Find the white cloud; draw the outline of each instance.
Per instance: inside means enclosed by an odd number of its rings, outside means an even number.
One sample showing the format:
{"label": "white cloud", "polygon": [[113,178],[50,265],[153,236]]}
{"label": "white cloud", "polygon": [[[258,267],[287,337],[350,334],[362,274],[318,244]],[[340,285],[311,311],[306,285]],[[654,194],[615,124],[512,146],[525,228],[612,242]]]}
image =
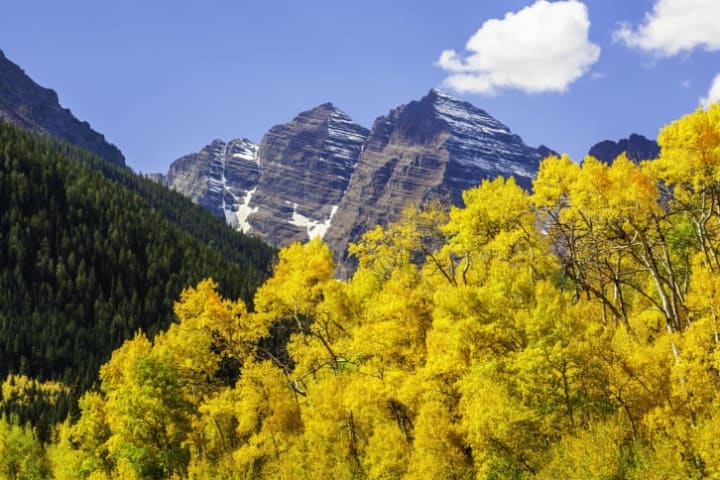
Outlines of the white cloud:
{"label": "white cloud", "polygon": [[607,77],[607,74],[604,72],[592,72],[590,76],[591,80],[599,80],[603,79]]}
{"label": "white cloud", "polygon": [[688,89],[692,87],[692,81],[689,79],[684,79],[681,83],[682,87]]}
{"label": "white cloud", "polygon": [[590,22],[585,4],[576,0],[552,2],[539,0],[520,11],[507,13],[504,18],[487,20],[467,42],[465,55],[452,50],[443,50],[437,64],[451,74],[443,81],[446,86],[460,92],[495,94],[499,89],[512,88],[531,93],[554,91],[565,91],[570,84],[585,74],[598,59],[601,48],[588,40]]}
{"label": "white cloud", "polygon": [[714,79],[708,93],[706,97],[700,99],[701,104],[706,107],[710,104],[715,102],[720,101],[720,73]]}
{"label": "white cloud", "polygon": [[638,48],[647,51],[652,51],[665,56],[671,56],[683,51],[689,51],[699,46],[709,51],[720,50],[720,6],[717,0],[656,0],[652,12],[646,14],[643,23],[636,28],[628,24],[622,24],[619,29],[614,32],[613,37],[615,41],[620,41],[631,47]]}

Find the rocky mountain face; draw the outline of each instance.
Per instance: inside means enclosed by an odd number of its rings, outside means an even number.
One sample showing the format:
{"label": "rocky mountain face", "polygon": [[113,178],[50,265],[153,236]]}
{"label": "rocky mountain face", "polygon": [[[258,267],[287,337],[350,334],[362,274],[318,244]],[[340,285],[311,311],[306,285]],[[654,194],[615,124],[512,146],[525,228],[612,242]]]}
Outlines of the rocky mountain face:
{"label": "rocky mountain face", "polygon": [[588,154],[606,163],[610,163],[621,153],[625,152],[630,160],[637,162],[644,160],[656,159],[659,155],[660,149],[656,141],[648,139],[642,135],[632,134],[628,138],[617,141],[605,140],[593,146],[590,150]]}
{"label": "rocky mountain face", "polygon": [[397,108],[377,119],[370,131],[354,123],[347,115],[328,103],[302,113],[291,122],[273,127],[257,146],[245,140],[226,143],[216,140],[198,153],[185,156],[174,162],[167,175],[156,177],[239,228],[258,236],[277,246],[320,236],[326,240],[342,260],[348,243],[376,225],[395,221],[408,204],[417,205],[434,197],[455,205],[462,203],[461,191],[479,184],[483,179],[513,175],[519,184],[529,188],[541,159],[554,152],[544,147],[534,148],[528,146],[505,126],[481,109],[432,89],[425,97]]}
{"label": "rocky mountain face", "polygon": [[243,222],[247,215],[242,215],[247,209],[247,202],[259,180],[260,172],[257,156],[258,146],[247,139],[238,139],[226,143],[220,140],[215,140],[205,147],[200,152],[184,156],[174,162],[166,175],[157,175],[152,177],[169,187],[180,192],[208,210],[218,217],[223,218],[231,225],[237,228],[247,230]]}
{"label": "rocky mountain face", "polygon": [[274,245],[283,246],[296,241],[304,241],[315,236],[322,236],[328,228],[346,189],[368,132],[365,128],[352,122],[348,116],[331,104],[327,103],[300,114],[291,122],[273,127],[257,146],[248,140],[234,140],[228,143],[216,140],[198,153],[184,156],[172,164],[167,175],[154,175],[156,179],[187,196],[237,228],[261,237]]}
{"label": "rocky mountain face", "polygon": [[423,98],[393,110],[387,115],[376,120],[369,136],[336,217],[324,238],[335,252],[345,252],[348,242],[355,240],[364,232],[378,224],[384,225],[397,219],[408,204],[417,205],[433,197],[457,204],[462,204],[462,191],[479,184],[483,179],[501,176],[513,176],[520,185],[529,188],[542,159],[553,152],[545,147],[535,149],[526,145],[504,125],[482,110],[433,89]]}
{"label": "rocky mountain face", "polygon": [[39,86],[18,66],[12,62],[0,50],[0,120],[11,123],[21,128],[38,133],[52,136],[94,153],[114,164],[125,166],[125,158],[118,148],[107,142],[103,135],[93,130],[87,122],[83,122],[74,117],[70,110],[62,107],[55,91]]}
{"label": "rocky mountain face", "polygon": [[263,138],[259,147],[258,157],[262,170],[257,189],[249,203],[251,211],[248,221],[252,229],[275,245],[286,245],[294,241],[304,241],[315,236],[323,236],[335,215],[354,170],[368,132],[364,127],[353,123],[349,117],[329,102],[299,115],[291,122],[273,127]]}

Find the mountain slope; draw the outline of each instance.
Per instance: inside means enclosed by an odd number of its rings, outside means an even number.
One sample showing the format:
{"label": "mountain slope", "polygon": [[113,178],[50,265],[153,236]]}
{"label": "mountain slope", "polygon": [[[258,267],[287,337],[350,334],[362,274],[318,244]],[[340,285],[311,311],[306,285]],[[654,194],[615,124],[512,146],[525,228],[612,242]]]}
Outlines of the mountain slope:
{"label": "mountain slope", "polygon": [[545,147],[535,149],[526,145],[504,125],[480,109],[432,89],[424,98],[399,107],[375,121],[337,214],[324,239],[342,260],[348,244],[376,225],[385,225],[398,219],[403,208],[410,204],[418,205],[432,198],[438,198],[448,203],[462,204],[462,191],[481,183],[483,179],[501,176],[513,176],[519,184],[528,188],[537,171],[540,160],[553,152]]}
{"label": "mountain slope", "polygon": [[107,142],[104,136],[92,129],[89,124],[76,119],[71,112],[60,105],[57,94],[53,90],[44,88],[35,83],[21,68],[6,58],[0,49],[0,119],[14,124],[23,129],[55,137],[94,153],[108,161],[117,165],[125,165],[125,158],[118,148]]}
{"label": "mountain slope", "polygon": [[[248,301],[268,273],[273,250],[230,229],[177,194],[121,168],[54,141],[42,139],[0,122],[0,374],[19,372],[47,379],[60,379],[82,391],[95,381],[97,369],[109,356],[110,352],[140,328],[152,334],[172,321],[172,304],[183,289],[207,277],[214,277],[228,296],[239,296]],[[239,262],[230,261],[215,248],[215,244],[234,252]],[[204,241],[187,232],[204,231]]]}
{"label": "mountain slope", "polygon": [[349,181],[368,132],[365,128],[353,123],[349,117],[329,102],[299,115],[291,122],[273,127],[263,138],[260,145],[258,157],[262,172],[257,187],[249,203],[251,211],[248,221],[253,231],[277,245],[287,245],[295,241],[305,241],[315,236],[323,236],[335,214]]}
{"label": "mountain slope", "polygon": [[238,209],[246,195],[257,185],[260,173],[257,157],[257,145],[245,139],[226,142],[215,140],[199,152],[181,157],[172,164],[167,174],[159,181],[190,198],[193,202],[204,207],[218,218],[225,218],[228,223],[234,227],[240,227]]}
{"label": "mountain slope", "polygon": [[263,138],[259,146],[245,139],[227,142],[216,140],[197,153],[187,155],[173,162],[167,174],[159,178],[160,182],[185,195],[234,227],[259,237],[275,245],[286,245],[294,241],[304,241],[324,233],[329,225],[348,184],[368,132],[365,128],[353,123],[348,116],[331,104],[327,103],[301,113],[289,123],[274,126]]}

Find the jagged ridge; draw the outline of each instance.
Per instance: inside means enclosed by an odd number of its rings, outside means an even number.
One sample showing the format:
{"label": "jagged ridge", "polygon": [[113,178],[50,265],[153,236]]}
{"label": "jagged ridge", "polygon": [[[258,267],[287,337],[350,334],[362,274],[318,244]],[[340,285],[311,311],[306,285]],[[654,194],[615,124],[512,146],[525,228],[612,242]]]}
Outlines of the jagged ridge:
{"label": "jagged ridge", "polygon": [[238,163],[228,151],[229,145],[217,140],[196,154],[187,155],[174,162],[165,180],[168,185],[190,197],[236,227],[280,246],[318,236],[324,237],[342,258],[349,241],[356,240],[367,229],[396,220],[406,204],[417,204],[435,197],[454,204],[462,203],[462,191],[479,184],[485,177],[514,176],[519,184],[529,188],[541,159],[554,152],[546,147],[530,148],[506,126],[481,109],[434,89],[421,99],[401,106],[378,118],[370,131],[354,122],[330,102],[304,112],[290,122],[273,127],[257,146],[246,140],[240,144],[244,150]]}
{"label": "jagged ridge", "polygon": [[589,151],[588,155],[592,156],[606,163],[610,163],[622,153],[625,152],[630,160],[636,162],[658,158],[660,151],[659,145],[655,141],[638,134],[632,134],[627,138],[617,141],[605,140],[594,145]]}
{"label": "jagged ridge", "polygon": [[83,122],[74,117],[71,111],[61,106],[56,92],[38,85],[18,66],[5,57],[4,53],[0,50],[0,120],[11,123],[23,129],[55,137],[96,154],[108,161],[121,166],[125,166],[125,158],[117,147],[107,142],[104,136],[92,129],[87,122]]}

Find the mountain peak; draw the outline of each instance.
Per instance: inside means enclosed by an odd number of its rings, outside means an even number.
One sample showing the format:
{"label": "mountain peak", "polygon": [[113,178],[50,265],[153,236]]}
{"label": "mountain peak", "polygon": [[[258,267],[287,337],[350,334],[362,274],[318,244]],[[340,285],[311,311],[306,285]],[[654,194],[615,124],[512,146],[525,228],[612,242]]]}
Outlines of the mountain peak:
{"label": "mountain peak", "polygon": [[314,124],[316,122],[326,122],[335,119],[345,122],[352,122],[351,117],[331,102],[326,102],[300,113],[289,123],[298,123],[305,124],[309,122]]}
{"label": "mountain peak", "polygon": [[376,120],[363,149],[345,193],[324,239],[338,255],[341,263],[347,260],[345,256],[348,242],[356,240],[366,231],[378,225],[385,225],[400,218],[403,207],[410,205],[418,205],[432,198],[459,205],[463,203],[462,192],[481,183],[485,179],[514,176],[520,186],[529,188],[538,168],[540,160],[547,155],[548,150],[529,147],[507,127],[482,110],[467,102],[455,98],[432,88],[426,96],[398,107]]}
{"label": "mountain peak", "polygon": [[300,115],[312,113],[315,114],[323,114],[327,115],[338,112],[343,113],[336,105],[331,102],[325,102],[311,109],[301,113]]}
{"label": "mountain peak", "polygon": [[635,162],[658,158],[660,149],[656,141],[647,138],[641,135],[633,133],[628,138],[620,139],[619,141],[605,140],[596,144],[589,150],[588,155],[592,156],[606,163],[610,163],[622,153],[625,151],[629,159]]}
{"label": "mountain peak", "polygon": [[233,141],[218,151],[202,151],[175,161],[167,177],[169,185],[189,196],[235,226],[280,246],[318,236],[323,237],[343,261],[348,241],[353,241],[370,228],[396,220],[405,206],[435,198],[461,205],[463,191],[489,178],[514,176],[520,186],[529,187],[541,159],[553,152],[545,147],[533,148],[526,145],[504,125],[483,110],[436,89],[431,89],[424,97],[397,107],[375,121],[371,131],[355,123],[333,103],[327,102],[298,114],[292,121],[272,127],[257,146],[234,149]]}
{"label": "mountain peak", "polygon": [[426,97],[435,98],[442,98],[454,101],[460,102],[462,101],[455,97],[444,91],[437,88],[431,88]]}
{"label": "mountain peak", "polygon": [[333,110],[337,110],[337,107],[331,102],[326,102],[317,106],[315,109]]}

